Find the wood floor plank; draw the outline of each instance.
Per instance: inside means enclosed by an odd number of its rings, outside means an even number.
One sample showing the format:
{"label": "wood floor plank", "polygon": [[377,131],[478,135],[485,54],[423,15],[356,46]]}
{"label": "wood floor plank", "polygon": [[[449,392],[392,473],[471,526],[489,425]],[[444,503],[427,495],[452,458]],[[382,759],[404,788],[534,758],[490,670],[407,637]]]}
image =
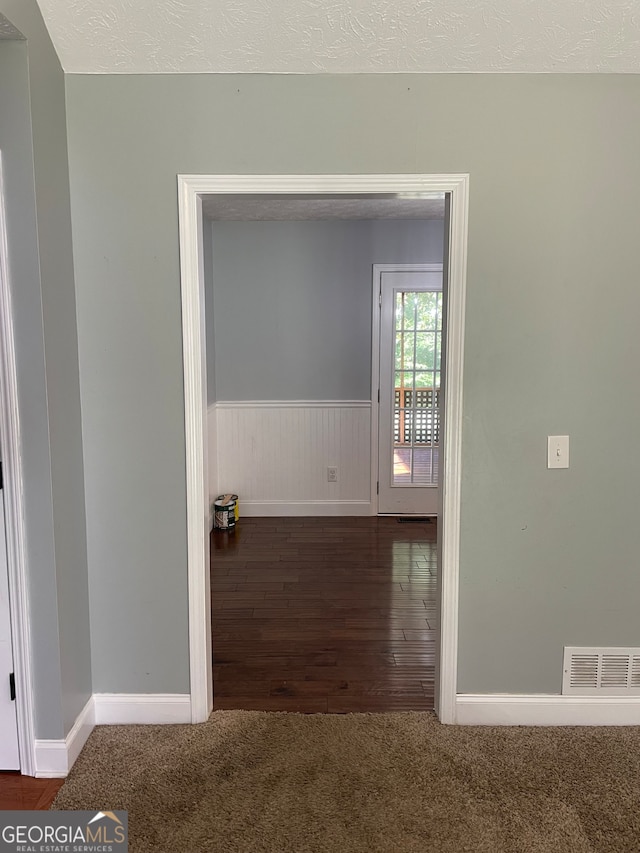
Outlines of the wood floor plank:
{"label": "wood floor plank", "polygon": [[425,624],[425,629],[407,628],[403,626],[404,635],[407,641],[423,643],[434,643],[436,638],[436,632],[428,629]]}
{"label": "wood floor plank", "polygon": [[47,810],[64,782],[64,779],[37,779],[32,777],[24,776],[14,772],[0,772],[0,810]]}
{"label": "wood floor plank", "polygon": [[378,696],[373,695],[357,696],[349,696],[332,694],[327,697],[327,709],[328,713],[381,712],[418,710],[423,711],[433,710],[433,699],[425,695],[420,696],[408,693],[406,695],[390,696],[386,695]]}
{"label": "wood floor plank", "polygon": [[221,710],[235,709],[269,711],[284,711],[302,713],[328,713],[328,704],[326,696],[313,697],[281,696],[256,696],[238,695],[236,696],[218,696],[215,700],[215,708]]}

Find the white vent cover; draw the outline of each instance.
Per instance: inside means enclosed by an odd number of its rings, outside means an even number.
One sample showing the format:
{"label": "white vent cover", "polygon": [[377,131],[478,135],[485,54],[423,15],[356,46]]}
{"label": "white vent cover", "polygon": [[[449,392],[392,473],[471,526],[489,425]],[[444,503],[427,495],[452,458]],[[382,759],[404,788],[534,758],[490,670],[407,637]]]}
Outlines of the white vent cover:
{"label": "white vent cover", "polygon": [[564,658],[562,693],[572,695],[640,695],[640,648],[619,647],[607,648],[585,647],[564,647]]}

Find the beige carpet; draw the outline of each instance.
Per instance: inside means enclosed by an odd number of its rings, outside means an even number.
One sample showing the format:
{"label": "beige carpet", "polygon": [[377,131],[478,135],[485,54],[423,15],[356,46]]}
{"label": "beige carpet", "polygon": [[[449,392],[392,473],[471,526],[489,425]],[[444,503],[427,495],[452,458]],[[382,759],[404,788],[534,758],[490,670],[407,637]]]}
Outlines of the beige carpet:
{"label": "beige carpet", "polygon": [[423,853],[505,853],[509,851],[532,853],[630,853],[640,850],[640,728],[562,729],[444,727],[427,713],[307,715],[218,710],[208,723],[196,726],[106,727],[96,728],[52,808],[128,809],[132,852],[171,853]]}

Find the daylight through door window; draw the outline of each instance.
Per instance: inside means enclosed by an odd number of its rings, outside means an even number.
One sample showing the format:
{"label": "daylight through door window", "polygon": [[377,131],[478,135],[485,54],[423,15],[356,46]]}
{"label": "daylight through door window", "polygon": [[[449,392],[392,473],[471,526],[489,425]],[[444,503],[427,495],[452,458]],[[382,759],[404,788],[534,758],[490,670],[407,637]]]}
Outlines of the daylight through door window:
{"label": "daylight through door window", "polygon": [[439,408],[441,365],[442,311],[442,291],[396,291],[395,298],[394,341],[395,351],[394,424],[394,446],[393,485],[437,486],[438,476],[440,425]]}

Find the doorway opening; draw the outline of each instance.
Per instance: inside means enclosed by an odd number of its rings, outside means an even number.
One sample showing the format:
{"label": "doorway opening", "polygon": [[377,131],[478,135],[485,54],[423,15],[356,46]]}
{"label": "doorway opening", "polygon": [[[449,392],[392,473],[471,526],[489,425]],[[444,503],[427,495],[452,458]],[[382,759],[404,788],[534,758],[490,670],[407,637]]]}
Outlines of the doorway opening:
{"label": "doorway opening", "polygon": [[[444,260],[446,281],[452,286],[446,324],[446,359],[454,391],[448,393],[446,381],[442,383],[443,435],[440,466],[441,500],[447,511],[439,513],[438,542],[432,541],[432,553],[440,553],[438,591],[432,606],[440,612],[436,625],[391,630],[431,632],[437,649],[432,656],[442,662],[434,677],[436,710],[442,721],[453,722],[455,698],[455,656],[457,608],[457,579],[459,455],[463,309],[466,236],[467,176],[181,176],[180,181],[180,216],[187,443],[189,562],[191,629],[192,719],[204,719],[213,703],[209,594],[208,554],[203,552],[207,538],[209,498],[206,431],[206,377],[204,308],[206,303],[206,286],[203,257],[204,251],[203,201],[211,197],[236,203],[309,202],[331,207],[342,200],[352,204],[387,201],[403,202],[439,198],[448,208]],[[348,526],[347,535],[340,537],[335,531],[323,533],[325,546],[332,537],[335,545],[348,546],[348,537],[362,534],[357,528],[374,520],[378,523],[396,523],[394,519],[371,518],[373,504],[370,500],[366,520],[362,511],[340,520]],[[283,577],[279,580],[264,582],[285,585],[282,590],[255,589],[258,602],[291,591],[285,586],[294,582]],[[303,525],[328,521],[316,519],[307,522],[300,513],[289,521],[298,527],[293,535],[298,544],[310,536]],[[227,588],[219,610],[231,612],[235,589]],[[265,540],[258,533],[253,544],[254,556],[263,552]],[[368,408],[369,429],[374,429],[371,417],[372,400],[351,400]],[[239,531],[247,531],[258,522],[249,518]],[[281,509],[270,513],[270,524],[282,514]],[[223,483],[218,479],[219,489],[232,488],[232,484]],[[399,550],[409,551],[411,543],[403,542]],[[219,583],[234,586],[233,581],[216,578]],[[347,632],[354,626],[343,625],[336,630]],[[423,569],[428,569],[426,555],[421,555]],[[327,480],[332,483],[331,469],[328,465]],[[313,597],[314,589],[306,589],[308,597]],[[244,400],[252,405],[263,400]],[[405,593],[400,582],[397,594]],[[402,408],[420,408],[417,403]],[[215,455],[220,463],[221,450]]]}

